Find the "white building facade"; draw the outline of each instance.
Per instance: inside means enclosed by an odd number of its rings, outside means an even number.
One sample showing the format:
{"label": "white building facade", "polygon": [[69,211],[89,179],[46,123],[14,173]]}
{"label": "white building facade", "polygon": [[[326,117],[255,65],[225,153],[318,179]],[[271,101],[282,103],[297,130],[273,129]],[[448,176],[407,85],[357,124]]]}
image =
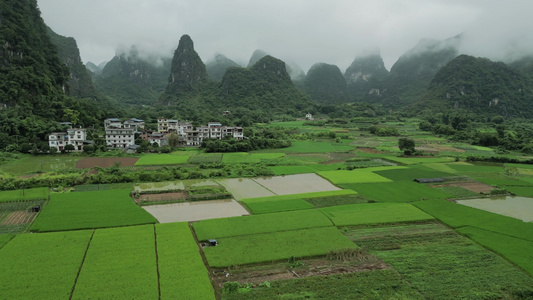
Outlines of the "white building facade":
{"label": "white building facade", "polygon": [[137,131],[137,127],[132,125],[131,123],[122,123],[119,119],[113,118],[104,120],[105,130],[105,136],[106,144],[108,148],[120,148],[124,149],[130,146],[135,144],[135,132]]}
{"label": "white building facade", "polygon": [[49,147],[53,147],[57,149],[57,151],[61,151],[65,150],[66,145],[74,145],[74,151],[78,152],[83,150],[83,146],[90,143],[87,140],[87,130],[84,128],[71,128],[64,132],[54,132],[50,134],[48,139],[49,141]]}

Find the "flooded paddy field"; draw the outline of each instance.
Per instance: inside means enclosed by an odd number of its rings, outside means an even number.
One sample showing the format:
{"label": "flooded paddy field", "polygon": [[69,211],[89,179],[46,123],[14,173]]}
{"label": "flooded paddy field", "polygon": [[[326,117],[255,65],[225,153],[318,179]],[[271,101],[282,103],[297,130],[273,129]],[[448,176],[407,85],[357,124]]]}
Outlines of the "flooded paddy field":
{"label": "flooded paddy field", "polygon": [[339,190],[339,188],[335,186],[328,181],[313,173],[306,174],[300,174],[281,176],[259,178],[253,179],[258,183],[278,195],[282,195],[317,192]]}
{"label": "flooded paddy field", "polygon": [[155,205],[143,206],[144,209],[155,217],[160,223],[183,222],[196,221],[200,220],[248,215],[248,211],[241,206],[236,200],[210,200],[208,201],[203,201],[179,203],[160,205]]}
{"label": "flooded paddy field", "polygon": [[252,179],[246,178],[240,178],[236,179],[221,179],[217,182],[225,187],[227,191],[233,195],[234,199],[239,200],[247,198],[265,197],[270,196],[275,196],[275,193],[262,186],[258,183]]}
{"label": "flooded paddy field", "polygon": [[466,200],[458,200],[457,203],[467,206],[503,215],[519,219],[525,222],[533,222],[533,198],[506,196],[508,197],[474,199]]}

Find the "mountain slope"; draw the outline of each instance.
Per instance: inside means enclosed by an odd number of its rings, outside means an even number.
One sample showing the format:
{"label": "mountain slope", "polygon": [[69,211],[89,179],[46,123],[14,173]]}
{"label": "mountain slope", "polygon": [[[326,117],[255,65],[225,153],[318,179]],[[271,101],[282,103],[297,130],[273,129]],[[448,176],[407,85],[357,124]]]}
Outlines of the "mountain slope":
{"label": "mountain slope", "polygon": [[356,57],[350,66],[345,70],[344,77],[347,83],[348,94],[351,99],[360,100],[372,97],[379,97],[383,88],[383,82],[389,74],[388,70],[385,68],[383,60],[379,52]]}
{"label": "mountain slope", "polygon": [[225,56],[221,54],[217,54],[213,59],[209,60],[206,64],[206,70],[208,75],[212,80],[220,82],[225,74],[227,69],[231,67],[240,67],[240,65]]}
{"label": "mountain slope", "polygon": [[347,92],[347,87],[346,82],[340,70],[337,66],[324,63],[315,63],[309,70],[304,81],[304,91],[314,100],[320,103],[327,104],[331,104],[340,103],[348,101]]}
{"label": "mountain slope", "polygon": [[436,110],[440,108],[448,109],[463,110],[479,114],[496,115],[531,118],[533,111],[533,81],[516,70],[500,62],[493,62],[484,58],[477,58],[465,55],[461,55],[454,59],[439,71],[431,82],[424,99],[424,107]]}

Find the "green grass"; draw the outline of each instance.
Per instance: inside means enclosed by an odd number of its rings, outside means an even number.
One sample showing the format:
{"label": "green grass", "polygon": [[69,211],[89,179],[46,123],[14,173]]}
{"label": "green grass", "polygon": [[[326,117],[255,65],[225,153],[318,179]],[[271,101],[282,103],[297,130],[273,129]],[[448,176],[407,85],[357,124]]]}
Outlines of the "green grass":
{"label": "green grass", "polygon": [[17,190],[7,191],[0,191],[0,202],[20,201],[41,200],[48,200],[49,188],[34,188],[30,189]]}
{"label": "green grass", "polygon": [[379,171],[376,171],[377,174],[387,178],[394,181],[412,181],[418,178],[432,178],[447,177],[457,175],[452,173],[448,173],[429,168],[424,165],[415,165],[400,169],[395,169]]}
{"label": "green grass", "polygon": [[449,194],[453,196],[453,198],[462,198],[475,197],[481,195],[478,193],[461,187],[455,186],[444,186],[442,187],[437,187],[433,189],[435,189],[443,191],[445,193]]}
{"label": "green grass", "polygon": [[507,186],[504,188],[506,189],[510,192],[518,196],[529,197],[533,197],[533,187],[529,186],[525,187]]}
{"label": "green grass", "polygon": [[423,221],[435,219],[430,215],[429,215],[409,204],[403,203],[365,203],[360,204],[356,204],[330,207],[318,209],[331,219],[335,226],[346,226],[368,224],[378,224],[404,222]]}
{"label": "green grass", "polygon": [[426,163],[441,163],[450,162],[454,161],[454,158],[450,157],[404,157],[388,156],[387,159],[396,162],[407,165]]}
{"label": "green grass", "polygon": [[490,231],[533,242],[533,223],[527,223],[517,219],[454,203],[443,200],[426,200],[412,203],[427,213],[432,215],[449,226],[456,228],[467,226],[471,226]]}
{"label": "green grass", "polygon": [[319,192],[287,195],[254,198],[242,199],[241,201],[255,214],[260,214],[285,211],[300,210],[313,208],[314,206],[307,202],[306,199],[330,197],[337,196],[356,195],[357,193],[348,189],[346,190],[340,190]]}
{"label": "green grass", "polygon": [[256,299],[339,299],[371,299],[375,300],[388,299],[424,299],[417,291],[406,283],[397,272],[391,269],[379,270],[349,273],[326,276],[317,276],[287,280],[272,281],[270,287],[259,287],[251,289],[249,292],[239,293],[223,294],[221,298],[225,300]]}
{"label": "green grass", "polygon": [[73,231],[67,232],[36,234],[20,234],[0,249],[0,282],[1,298],[6,299],[69,299],[70,295],[91,236],[92,231]]}
{"label": "green grass", "polygon": [[0,234],[0,249],[12,239],[15,235],[13,234]]}
{"label": "green grass", "polygon": [[454,194],[447,193],[441,190],[432,188],[422,184],[406,181],[398,181],[400,182],[379,183],[357,184],[341,184],[343,188],[351,189],[356,191],[361,195],[367,198],[380,202],[411,202],[426,199],[442,199],[453,198]]}
{"label": "green grass", "polygon": [[154,217],[133,203],[129,196],[130,190],[125,188],[124,190],[115,190],[88,192],[78,192],[72,193],[52,194],[50,198],[50,202],[45,206],[35,221],[30,230],[39,232],[97,228],[156,223],[157,221]]}
{"label": "green grass", "polygon": [[156,224],[158,262],[160,278],[160,287],[161,299],[171,299],[177,297],[184,299],[215,299],[214,291],[209,278],[209,274],[204,264],[197,245],[187,223]]}
{"label": "green grass", "polygon": [[157,299],[159,293],[156,254],[154,248],[155,242],[153,225],[100,229],[96,230],[92,239],[88,250],[75,287],[72,299],[84,299],[88,298],[101,299]]}
{"label": "green grass", "polygon": [[406,167],[378,167],[374,168],[359,169],[349,170],[324,171],[316,172],[321,176],[329,180],[334,184],[357,183],[387,182],[391,182],[392,180],[379,175],[374,172],[383,170],[394,169],[400,169]]}
{"label": "green grass", "polygon": [[337,152],[341,152],[353,150],[353,147],[342,144],[338,144],[326,142],[302,141],[292,141],[291,146],[283,149],[284,152],[301,153],[318,153]]}
{"label": "green grass", "polygon": [[163,154],[146,154],[140,158],[135,164],[136,166],[153,165],[165,165],[184,164],[188,162],[190,155],[183,155]]}
{"label": "green grass", "polygon": [[336,163],[334,164],[311,164],[301,165],[279,166],[269,166],[268,168],[273,171],[274,175],[278,176],[281,175],[287,175],[307,173],[313,173],[321,171],[331,171],[346,168],[346,163]]}
{"label": "green grass", "polygon": [[194,223],[193,226],[199,241],[215,238],[219,238],[246,235],[252,235],[262,233],[319,227],[324,227],[332,225],[328,218],[316,210],[304,210],[297,211],[245,216],[205,220]]}
{"label": "green grass", "polygon": [[209,265],[212,267],[226,267],[230,266],[273,261],[285,259],[292,257],[297,258],[327,254],[329,251],[337,249],[355,248],[358,247],[345,237],[334,227],[323,227],[321,228],[315,228],[298,230],[282,231],[244,236],[231,237],[218,239],[218,246],[204,248],[204,252]]}
{"label": "green grass", "polygon": [[258,202],[253,202],[245,203],[249,210],[254,214],[261,214],[279,212],[289,211],[311,209],[315,207],[302,199],[292,199],[290,200],[277,200]]}
{"label": "green grass", "polygon": [[76,162],[85,157],[81,156],[73,156],[61,154],[62,155],[48,155],[26,156],[24,158],[0,166],[0,171],[15,175],[29,174],[31,173],[56,171],[68,169],[74,169],[76,166]]}
{"label": "green grass", "polygon": [[99,191],[105,190],[118,189],[133,189],[134,183],[115,183],[111,184],[90,184],[75,186],[74,189],[75,192]]}
{"label": "green grass", "polygon": [[212,163],[217,163],[222,162],[222,153],[200,153],[189,158],[188,162],[193,164]]}
{"label": "green grass", "polygon": [[457,231],[484,246],[499,254],[528,272],[531,275],[533,275],[533,242],[520,239],[474,227],[466,226],[467,227],[458,228]]}
{"label": "green grass", "polygon": [[[528,299],[533,292],[533,279],[529,276],[502,258],[464,237],[446,229],[416,230],[417,225],[405,231],[398,231],[396,226],[391,226],[380,228],[371,228],[376,234],[371,233],[365,228],[357,228],[347,229],[345,234],[352,237],[353,241],[360,246],[383,259],[397,271],[403,279],[420,292],[425,299]],[[365,232],[364,236],[358,233]]]}
{"label": "green grass", "polygon": [[235,153],[224,153],[222,157],[222,162],[227,163],[254,163],[259,162],[263,160],[274,160],[285,156],[285,153],[256,153],[239,152]]}

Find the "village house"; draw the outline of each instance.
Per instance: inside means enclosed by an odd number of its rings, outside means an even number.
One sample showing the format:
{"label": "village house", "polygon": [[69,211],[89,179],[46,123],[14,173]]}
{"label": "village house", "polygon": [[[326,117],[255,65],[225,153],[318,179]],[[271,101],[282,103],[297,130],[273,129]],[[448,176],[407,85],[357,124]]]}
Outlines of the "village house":
{"label": "village house", "polygon": [[[119,119],[115,118],[111,118],[104,120],[105,130],[105,136],[106,144],[108,148],[122,148],[124,149],[130,146],[135,144],[135,132],[137,132],[137,124],[130,122],[126,122],[122,123]],[[142,122],[143,126],[144,128],[144,122]]]}
{"label": "village house", "polygon": [[57,151],[61,151],[65,150],[65,146],[70,145],[74,147],[74,151],[78,152],[83,150],[84,145],[92,144],[92,141],[87,141],[87,130],[84,128],[71,128],[64,132],[52,132],[49,136],[49,147],[57,148]]}

